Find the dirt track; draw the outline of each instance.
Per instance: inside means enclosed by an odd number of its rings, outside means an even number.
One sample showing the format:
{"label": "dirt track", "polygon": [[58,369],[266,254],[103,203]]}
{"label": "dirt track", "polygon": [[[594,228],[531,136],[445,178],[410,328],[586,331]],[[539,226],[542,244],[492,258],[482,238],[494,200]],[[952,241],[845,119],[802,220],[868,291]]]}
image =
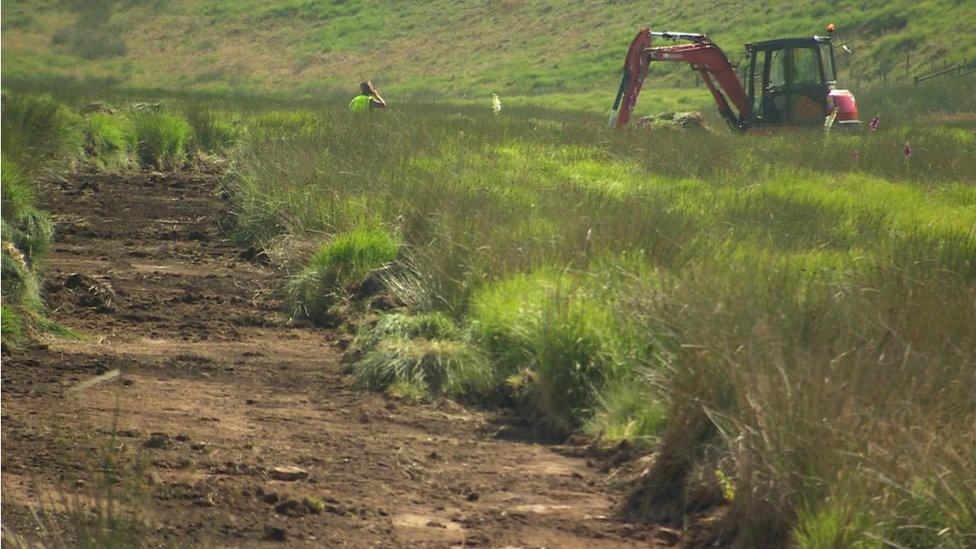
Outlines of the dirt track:
{"label": "dirt track", "polygon": [[[108,455],[129,456],[126,476],[136,487],[115,486],[114,493],[136,500],[121,504],[126,511],[141,511],[139,529],[160,544],[238,546],[293,544],[312,546],[479,546],[568,547],[664,545],[680,541],[676,532],[627,524],[612,519],[620,491],[612,476],[599,472],[583,447],[543,445],[524,438],[496,436],[499,431],[518,434],[495,415],[446,403],[430,406],[408,405],[354,389],[343,372],[330,331],[290,325],[274,303],[277,273],[228,241],[219,224],[228,212],[211,177],[83,176],[50,189],[47,199],[59,230],[48,264],[49,301],[59,322],[86,335],[82,341],[57,340],[4,357],[2,370],[4,530],[23,536],[36,536],[39,529],[28,508],[58,511],[64,498],[86,502],[109,468],[98,464]],[[77,384],[117,369],[121,376],[77,391]],[[278,480],[280,467],[300,467],[308,476],[297,480]],[[324,506],[302,504],[311,495]]]}

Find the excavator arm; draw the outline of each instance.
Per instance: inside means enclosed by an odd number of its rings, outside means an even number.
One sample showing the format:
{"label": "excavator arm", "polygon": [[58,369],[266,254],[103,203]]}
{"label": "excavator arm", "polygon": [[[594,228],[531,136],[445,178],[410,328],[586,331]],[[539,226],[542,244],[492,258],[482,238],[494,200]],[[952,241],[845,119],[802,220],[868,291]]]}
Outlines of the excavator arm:
{"label": "excavator arm", "polygon": [[[751,108],[742,85],[724,52],[704,34],[653,32],[645,28],[638,33],[628,50],[621,81],[610,118],[610,128],[621,128],[626,126],[635,106],[651,61],[683,62],[688,63],[701,74],[703,80],[715,99],[720,113],[733,128],[743,130],[751,117]],[[651,48],[651,40],[655,37],[676,41],[681,40],[692,43]]]}

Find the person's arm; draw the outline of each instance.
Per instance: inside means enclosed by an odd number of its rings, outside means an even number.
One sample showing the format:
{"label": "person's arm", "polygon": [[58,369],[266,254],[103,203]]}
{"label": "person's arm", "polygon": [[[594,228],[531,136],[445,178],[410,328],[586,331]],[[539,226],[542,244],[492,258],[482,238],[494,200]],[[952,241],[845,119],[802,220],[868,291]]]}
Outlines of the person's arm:
{"label": "person's arm", "polygon": [[371,102],[371,106],[375,108],[387,108],[387,104],[385,101],[374,88],[370,91],[372,91]]}

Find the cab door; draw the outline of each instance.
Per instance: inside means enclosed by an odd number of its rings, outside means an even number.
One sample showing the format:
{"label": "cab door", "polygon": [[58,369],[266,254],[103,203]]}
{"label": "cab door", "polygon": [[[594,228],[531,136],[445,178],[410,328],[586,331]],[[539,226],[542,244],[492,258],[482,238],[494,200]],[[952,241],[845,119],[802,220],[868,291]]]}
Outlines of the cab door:
{"label": "cab door", "polygon": [[789,124],[802,125],[823,123],[826,114],[828,89],[824,78],[819,48],[814,43],[792,45],[765,51],[763,76],[762,97],[759,111],[763,122],[767,124]]}

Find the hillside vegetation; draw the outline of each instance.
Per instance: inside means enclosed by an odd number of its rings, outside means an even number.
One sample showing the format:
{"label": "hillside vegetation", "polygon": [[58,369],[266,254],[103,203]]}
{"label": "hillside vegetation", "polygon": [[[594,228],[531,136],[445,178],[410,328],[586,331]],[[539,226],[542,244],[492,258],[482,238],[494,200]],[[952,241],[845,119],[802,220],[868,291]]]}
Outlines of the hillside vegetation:
{"label": "hillside vegetation", "polygon": [[[95,78],[141,88],[323,92],[353,88],[358,80],[371,77],[382,88],[429,98],[479,96],[494,91],[510,96],[605,90],[612,95],[626,47],[639,27],[709,33],[735,59],[746,42],[778,37],[821,33],[826,22],[838,24],[838,42],[850,45],[856,54],[842,61],[842,76],[876,77],[885,71],[904,76],[906,60],[913,75],[944,64],[976,59],[976,43],[965,39],[976,25],[976,4],[967,0],[860,0],[821,2],[755,0],[696,3],[681,0],[576,2],[562,0],[401,2],[302,0],[255,2],[184,0],[11,0],[3,3],[4,82],[51,77]],[[655,74],[664,84],[689,86],[692,81],[688,67],[655,67]]]}
{"label": "hillside vegetation", "polygon": [[658,451],[654,466],[631,498],[627,511],[644,520],[686,525],[690,517],[724,508],[725,533],[744,547],[969,546],[976,538],[976,463],[972,449],[976,396],[973,392],[976,253],[973,135],[967,128],[894,126],[860,136],[814,132],[740,136],[727,133],[609,133],[572,116],[527,110],[493,117],[486,108],[405,107],[370,119],[351,119],[342,111],[275,110],[244,117],[250,137],[239,151],[230,185],[238,210],[236,238],[258,245],[294,274],[284,284],[290,314],[338,327],[349,317],[363,320],[352,346],[353,371],[362,386],[413,401],[447,397],[512,406],[541,431],[563,434],[582,429],[610,444],[624,441]]}
{"label": "hillside vegetation", "polygon": [[[75,167],[106,171],[226,168],[220,191],[232,213],[227,236],[281,273],[274,301],[297,324],[328,326],[344,344],[350,374],[359,386],[406,402],[450,399],[506,408],[537,433],[558,438],[585,431],[597,445],[635,447],[655,456],[622,510],[629,518],[706,532],[702,536],[744,547],[971,547],[976,545],[976,388],[976,102],[970,78],[876,88],[858,94],[863,119],[880,112],[881,126],[855,133],[801,129],[771,133],[645,129],[609,131],[601,114],[579,110],[611,97],[623,51],[636,27],[657,21],[660,28],[708,31],[728,48],[756,38],[813,33],[832,20],[855,51],[844,70],[867,76],[910,59],[956,62],[976,53],[974,44],[953,44],[976,24],[972,1],[810,3],[726,2],[699,7],[683,2],[328,2],[290,0],[258,3],[146,0],[5,2],[3,137],[3,338],[27,334],[44,321],[40,257],[57,233],[36,199],[40,183]],[[396,108],[353,117],[337,94],[365,76],[402,95]],[[695,105],[697,91],[675,88],[665,94],[671,106]],[[483,99],[490,90],[502,92],[504,108],[493,113]],[[57,83],[58,98],[24,92]],[[289,101],[244,92],[290,92]],[[682,84],[680,73],[660,74],[670,86]],[[131,103],[140,93],[167,101]],[[81,106],[103,92],[106,104]]]}

